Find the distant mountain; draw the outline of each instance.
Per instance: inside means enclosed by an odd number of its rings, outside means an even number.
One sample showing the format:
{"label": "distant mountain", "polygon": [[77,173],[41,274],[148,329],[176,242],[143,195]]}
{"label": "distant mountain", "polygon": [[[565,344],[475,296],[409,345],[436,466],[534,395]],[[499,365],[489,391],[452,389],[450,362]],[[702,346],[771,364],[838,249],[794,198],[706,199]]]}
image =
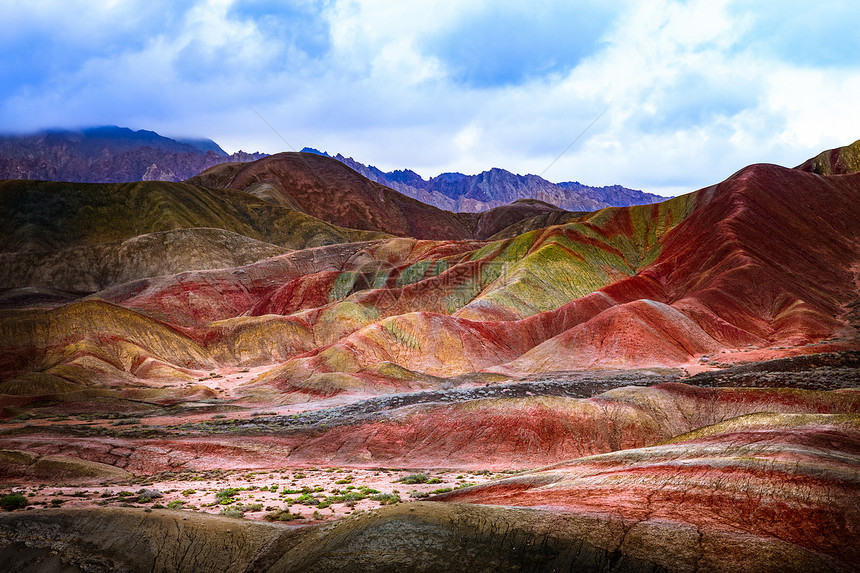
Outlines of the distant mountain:
{"label": "distant mountain", "polygon": [[495,168],[476,175],[466,175],[459,173],[444,173],[427,180],[409,169],[385,172],[373,166],[367,166],[353,159],[339,154],[333,156],[306,146],[302,151],[332,157],[368,178],[428,204],[453,212],[477,212],[484,211],[522,199],[536,199],[570,211],[592,211],[611,206],[629,206],[663,201],[664,197],[616,185],[604,187],[592,187],[576,182],[552,183],[536,175],[517,175],[503,169]]}
{"label": "distant mountain", "polygon": [[78,182],[111,183],[153,180],[178,182],[187,179],[212,166],[227,162],[251,161],[266,156],[262,154],[238,152],[230,156],[213,141],[208,139],[192,139],[174,140],[146,130],[135,131],[115,126],[104,126],[74,131],[68,130],[51,130],[29,135],[12,135],[0,136],[0,179],[25,179]]}
{"label": "distant mountain", "polygon": [[658,202],[665,200],[667,198],[658,195],[628,188],[618,185],[599,187],[595,187],[584,185],[578,182],[573,181],[557,183],[557,186],[570,191],[573,191],[585,197],[614,206],[622,207],[647,204]]}

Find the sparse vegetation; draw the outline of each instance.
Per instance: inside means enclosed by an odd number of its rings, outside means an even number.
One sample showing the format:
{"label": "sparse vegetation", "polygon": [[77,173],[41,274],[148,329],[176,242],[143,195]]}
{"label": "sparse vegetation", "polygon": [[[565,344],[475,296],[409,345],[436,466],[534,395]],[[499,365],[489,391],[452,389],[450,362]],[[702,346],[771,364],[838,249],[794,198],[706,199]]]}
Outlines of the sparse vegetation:
{"label": "sparse vegetation", "polygon": [[429,478],[426,474],[420,473],[415,474],[410,474],[403,477],[395,481],[402,483],[410,485],[427,483]]}
{"label": "sparse vegetation", "polygon": [[0,497],[0,508],[7,511],[12,511],[28,506],[28,501],[26,497],[20,493],[13,493]]}
{"label": "sparse vegetation", "polygon": [[217,504],[225,505],[233,503],[235,500],[235,496],[237,496],[240,490],[236,488],[225,488],[220,490],[216,494],[215,498]]}
{"label": "sparse vegetation", "polygon": [[370,499],[377,501],[382,505],[394,504],[399,503],[402,501],[399,495],[391,493],[381,493],[374,495],[372,495]]}
{"label": "sparse vegetation", "polygon": [[305,518],[300,514],[293,514],[287,509],[275,509],[277,510],[270,511],[265,514],[264,519],[269,522],[282,521],[291,521]]}

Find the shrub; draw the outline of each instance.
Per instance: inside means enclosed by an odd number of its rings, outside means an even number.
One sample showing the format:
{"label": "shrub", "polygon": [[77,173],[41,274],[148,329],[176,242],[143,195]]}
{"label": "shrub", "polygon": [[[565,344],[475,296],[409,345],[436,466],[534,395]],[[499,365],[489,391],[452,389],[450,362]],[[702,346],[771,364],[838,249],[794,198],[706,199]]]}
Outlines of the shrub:
{"label": "shrub", "polygon": [[157,499],[163,497],[163,494],[158,490],[152,489],[142,488],[137,492],[138,496],[137,501],[139,503],[146,503],[154,499]]}
{"label": "shrub", "polygon": [[300,519],[304,519],[301,514],[294,514],[290,513],[288,509],[275,509],[277,510],[269,511],[264,517],[265,520],[270,522],[277,521],[290,521]]}
{"label": "shrub", "polygon": [[414,484],[427,483],[428,479],[429,479],[427,475],[422,473],[416,474],[410,474],[401,478],[395,481],[402,483],[407,484]]}
{"label": "shrub", "polygon": [[429,492],[431,496],[432,495],[438,494],[445,493],[452,491],[452,488],[448,487],[443,487],[445,488],[440,488]]}
{"label": "shrub", "polygon": [[222,504],[228,504],[233,502],[236,495],[238,495],[239,491],[237,488],[225,488],[217,491],[215,498],[217,503]]}
{"label": "shrub", "polygon": [[382,505],[401,503],[401,499],[398,495],[389,493],[379,493],[370,497],[372,500],[377,501]]}
{"label": "shrub", "polygon": [[[324,491],[324,488],[319,486],[312,488],[308,486],[304,486],[300,489],[292,489],[284,487],[281,493],[285,495],[298,494],[304,494],[315,493]],[[270,491],[276,491],[275,489]]]}
{"label": "shrub", "polygon": [[255,503],[251,504],[237,504],[232,507],[243,512],[252,512],[261,511],[263,507],[261,503]]}
{"label": "shrub", "polygon": [[244,518],[244,512],[240,509],[232,507],[227,508],[222,508],[219,513],[219,515],[228,517],[237,518]]}
{"label": "shrub", "polygon": [[293,503],[305,505],[319,505],[320,500],[312,496],[307,493],[303,493],[303,494],[296,498],[292,500]]}
{"label": "shrub", "polygon": [[185,501],[183,500],[173,500],[168,503],[167,506],[168,509],[181,509],[185,503]]}
{"label": "shrub", "polygon": [[7,511],[11,511],[25,507],[29,503],[25,496],[19,493],[13,493],[0,497],[0,508]]}

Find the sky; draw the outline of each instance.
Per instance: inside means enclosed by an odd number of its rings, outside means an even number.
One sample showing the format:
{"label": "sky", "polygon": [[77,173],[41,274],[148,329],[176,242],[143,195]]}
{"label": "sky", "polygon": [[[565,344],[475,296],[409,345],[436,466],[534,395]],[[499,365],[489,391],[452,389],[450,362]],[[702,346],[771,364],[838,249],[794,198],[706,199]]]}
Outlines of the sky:
{"label": "sky", "polygon": [[266,2],[251,0],[83,0],[0,0],[0,132],[12,133],[106,125],[152,130],[167,136],[212,138],[229,152],[241,150],[272,153],[309,147],[345,155],[386,170],[410,168],[427,178],[449,170],[472,174],[495,167],[592,185],[618,184],[665,195],[685,193],[720,181],[748,164],[764,162],[793,166],[823,150],[860,140],[860,3],[854,1],[732,0],[425,1],[349,0]]}

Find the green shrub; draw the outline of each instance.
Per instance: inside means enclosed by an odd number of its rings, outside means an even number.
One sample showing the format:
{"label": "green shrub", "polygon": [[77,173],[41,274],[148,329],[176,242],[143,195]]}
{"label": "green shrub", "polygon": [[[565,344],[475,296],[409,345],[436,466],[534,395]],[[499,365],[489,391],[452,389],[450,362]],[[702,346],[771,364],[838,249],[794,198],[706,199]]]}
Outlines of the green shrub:
{"label": "green shrub", "polygon": [[370,499],[377,501],[382,505],[393,504],[400,503],[402,500],[398,495],[390,493],[380,493],[371,496]]}
{"label": "green shrub", "polygon": [[432,495],[438,494],[445,493],[452,491],[452,488],[448,487],[443,487],[445,488],[440,488],[429,492],[431,496]]}
{"label": "green shrub", "polygon": [[168,503],[167,506],[168,509],[181,509],[185,503],[185,501],[183,500],[173,500]]}
{"label": "green shrub", "polygon": [[275,509],[277,510],[269,511],[264,517],[265,520],[270,522],[279,521],[291,521],[305,518],[300,514],[294,514],[290,513],[288,509]]}
{"label": "green shrub", "polygon": [[416,474],[410,474],[401,478],[395,481],[402,483],[407,484],[412,484],[427,483],[428,479],[429,479],[427,475],[422,473]]}
{"label": "green shrub", "polygon": [[237,518],[244,518],[244,512],[240,509],[232,507],[227,508],[222,508],[219,513],[219,515],[228,517]]}
{"label": "green shrub", "polygon": [[233,506],[233,510],[234,508],[243,512],[254,512],[262,510],[263,506],[259,503],[255,503],[251,504],[237,504]]}
{"label": "green shrub", "polygon": [[0,497],[0,508],[7,511],[11,511],[25,507],[29,503],[25,496],[19,493],[13,493]]}
{"label": "green shrub", "polygon": [[239,491],[237,488],[226,488],[219,490],[216,494],[216,502],[220,504],[228,504],[233,502],[236,495],[238,495]]}
{"label": "green shrub", "polygon": [[305,505],[318,505],[320,502],[320,500],[312,496],[307,493],[303,493],[303,494],[296,498],[292,500],[293,503]]}

